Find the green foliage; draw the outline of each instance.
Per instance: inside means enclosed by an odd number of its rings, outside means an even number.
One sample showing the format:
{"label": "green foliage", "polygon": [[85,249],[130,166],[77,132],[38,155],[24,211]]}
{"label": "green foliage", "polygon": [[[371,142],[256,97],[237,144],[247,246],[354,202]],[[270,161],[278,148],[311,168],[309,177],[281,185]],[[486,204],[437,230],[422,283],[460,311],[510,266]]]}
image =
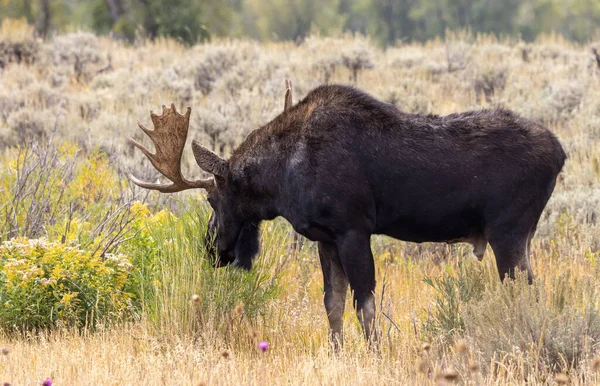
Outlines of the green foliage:
{"label": "green foliage", "polygon": [[178,38],[187,43],[195,43],[203,40],[209,37],[208,32],[202,22],[201,16],[203,9],[202,4],[196,1],[186,0],[176,0],[167,2],[154,0],[140,0],[137,5],[143,21],[143,25],[148,34],[152,37],[161,36],[166,36]]}
{"label": "green foliage", "polygon": [[57,326],[82,327],[96,327],[97,323],[107,322],[120,318],[130,306],[133,294],[126,290],[127,279],[133,267],[124,256],[111,254],[101,257],[66,244],[39,239],[17,238],[3,243],[0,247],[0,327],[6,330],[20,330],[45,329]]}
{"label": "green foliage", "polygon": [[129,210],[134,219],[131,224],[131,237],[121,246],[120,251],[124,254],[131,257],[133,268],[126,287],[135,295],[133,300],[134,308],[141,311],[152,312],[152,303],[148,301],[154,298],[156,289],[161,285],[158,279],[157,265],[161,246],[159,241],[156,237],[156,233],[166,232],[175,220],[174,215],[167,210],[163,210],[153,213],[147,205],[135,200],[131,205]]}
{"label": "green foliage", "polygon": [[[207,221],[205,206],[189,203],[185,205],[186,212],[179,219],[167,210],[152,212],[146,204],[127,199],[116,171],[104,154],[96,150],[83,155],[80,149],[68,142],[56,147],[49,140],[6,150],[0,159],[0,231],[5,241],[0,250],[0,327],[6,329],[29,330],[61,326],[94,328],[97,323],[114,321],[143,313],[159,327],[163,324],[184,326],[182,333],[194,331],[209,320],[215,323],[224,319],[237,304],[243,304],[249,321],[265,315],[267,305],[277,293],[278,281],[271,273],[272,263],[259,263],[258,268],[247,273],[230,268],[215,271],[206,252],[203,239]],[[272,234],[268,246],[269,253],[278,253],[285,244],[281,239],[286,233],[280,230]],[[193,293],[199,293],[202,302],[191,309],[189,301]]]}
{"label": "green foliage", "polygon": [[[249,272],[241,271],[230,266],[224,268],[214,269],[212,257],[208,255],[204,239],[208,218],[205,206],[192,202],[187,202],[185,214],[180,217],[168,216],[162,226],[153,226],[146,229],[153,242],[150,254],[145,244],[140,249],[130,248],[130,254],[138,256],[150,257],[152,270],[148,270],[139,278],[149,285],[144,292],[144,302],[146,313],[159,334],[178,335],[193,335],[209,326],[213,326],[216,334],[225,334],[228,321],[236,305],[242,305],[248,320],[253,321],[264,317],[268,311],[268,306],[275,298],[279,290],[276,260],[264,256],[276,255],[284,250],[286,244],[282,240],[287,237],[282,228],[269,233],[269,237],[263,237],[261,250],[266,251],[255,261],[255,267]],[[196,301],[191,300],[197,294]]]}
{"label": "green foliage", "polygon": [[[142,284],[137,278],[148,269],[146,260],[138,258],[131,259],[117,249],[127,250],[121,244],[135,241],[136,248],[150,244],[143,232],[147,219],[138,213],[139,202],[129,209],[130,201],[126,199],[116,171],[103,153],[95,149],[82,157],[81,150],[68,142],[56,147],[51,141],[34,142],[21,147],[8,149],[0,157],[0,235],[5,240],[0,249],[0,327],[7,329],[29,330],[58,326],[94,328],[98,324],[132,316],[133,312],[141,309]],[[160,212],[150,218],[155,221],[164,215]]]}
{"label": "green foliage", "polygon": [[15,148],[8,149],[0,158],[0,238],[5,240],[18,236],[33,238],[47,236],[51,239],[60,239],[64,242],[78,242],[87,248],[107,250],[110,246],[105,242],[111,239],[110,233],[116,229],[110,225],[118,225],[106,217],[114,211],[115,219],[122,219],[118,213],[125,213],[118,207],[124,199],[121,185],[113,168],[104,154],[94,149],[87,157],[79,157],[80,150],[74,145],[67,143],[57,146],[45,140]]}
{"label": "green foliage", "polygon": [[423,33],[419,31],[418,23],[415,22],[412,9],[414,1],[410,0],[399,0],[395,1],[381,0],[361,0],[354,2],[353,8],[355,14],[362,15],[363,22],[360,31],[373,36],[383,44],[392,43],[413,38],[417,39],[422,37]]}
{"label": "green foliage", "polygon": [[441,277],[434,278],[427,276],[422,280],[435,290],[435,307],[429,312],[428,317],[425,322],[424,329],[429,335],[434,336],[442,334],[450,336],[463,333],[465,327],[462,312],[462,306],[472,300],[480,299],[485,288],[485,272],[479,264],[471,260],[466,262],[459,262],[456,274],[450,269],[446,269]]}
{"label": "green foliage", "polygon": [[328,0],[324,1],[312,0],[295,0],[291,1],[283,0],[270,1],[256,0],[247,0],[244,10],[253,22],[248,24],[248,32],[251,37],[272,40],[300,40],[312,33],[329,34],[342,31],[346,20],[346,15],[339,12],[341,0]]}

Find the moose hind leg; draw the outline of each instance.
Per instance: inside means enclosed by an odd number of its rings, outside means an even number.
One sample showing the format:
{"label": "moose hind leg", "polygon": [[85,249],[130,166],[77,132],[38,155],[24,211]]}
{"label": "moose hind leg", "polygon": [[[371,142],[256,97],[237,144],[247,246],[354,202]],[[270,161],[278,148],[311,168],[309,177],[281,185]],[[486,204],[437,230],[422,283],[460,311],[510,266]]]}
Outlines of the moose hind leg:
{"label": "moose hind leg", "polygon": [[377,343],[378,338],[375,327],[375,300],[374,296],[375,284],[375,269],[374,262],[370,246],[370,235],[359,232],[352,231],[339,238],[337,242],[341,262],[348,278],[350,286],[354,296],[354,303],[359,321],[363,329],[366,338],[372,344]]}
{"label": "moose hind leg", "polygon": [[514,279],[516,269],[527,272],[529,284],[533,282],[534,277],[529,260],[528,251],[529,253],[529,232],[522,234],[508,233],[501,237],[494,237],[489,240],[495,256],[500,277],[503,281],[508,274],[509,278]]}
{"label": "moose hind leg", "polygon": [[324,302],[330,327],[330,338],[335,350],[339,350],[343,342],[343,316],[348,285],[348,281],[340,260],[336,245],[319,242],[318,247],[319,255],[324,281]]}
{"label": "moose hind leg", "polygon": [[487,227],[485,235],[491,246],[495,256],[500,276],[503,281],[507,274],[513,280],[515,276],[515,268],[527,272],[529,283],[533,283],[534,277],[529,258],[531,239],[535,233],[538,221],[554,186],[550,186],[545,195],[537,195],[535,200],[519,206],[522,210],[517,210],[509,211],[503,216],[490,223]]}

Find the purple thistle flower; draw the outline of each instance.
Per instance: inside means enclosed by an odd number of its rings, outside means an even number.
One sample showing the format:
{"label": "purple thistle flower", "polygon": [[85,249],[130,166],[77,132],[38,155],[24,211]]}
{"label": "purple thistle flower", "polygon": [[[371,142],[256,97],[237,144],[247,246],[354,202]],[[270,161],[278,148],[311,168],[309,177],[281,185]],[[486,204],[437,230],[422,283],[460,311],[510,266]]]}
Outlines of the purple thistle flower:
{"label": "purple thistle flower", "polygon": [[269,343],[265,341],[262,341],[257,344],[257,345],[260,350],[264,352],[266,352],[269,346]]}
{"label": "purple thistle flower", "polygon": [[42,386],[52,386],[52,382],[51,378],[47,378],[46,380],[42,382]]}

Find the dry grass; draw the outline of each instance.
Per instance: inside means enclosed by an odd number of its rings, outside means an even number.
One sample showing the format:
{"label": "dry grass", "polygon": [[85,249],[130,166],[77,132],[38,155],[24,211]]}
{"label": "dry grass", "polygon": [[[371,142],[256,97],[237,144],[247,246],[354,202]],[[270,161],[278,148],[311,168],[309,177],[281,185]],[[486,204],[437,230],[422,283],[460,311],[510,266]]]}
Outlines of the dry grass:
{"label": "dry grass", "polygon": [[[194,335],[182,334],[177,325],[163,327],[162,333],[157,334],[144,323],[84,335],[66,331],[27,336],[1,338],[2,344],[11,351],[0,359],[0,374],[14,385],[34,384],[50,376],[56,384],[107,385],[132,384],[293,384],[345,384],[378,385],[401,384],[428,385],[446,384],[446,378],[457,377],[461,384],[476,384],[497,385],[553,384],[555,373],[546,368],[530,374],[528,366],[539,360],[540,352],[537,341],[530,342],[533,348],[522,350],[518,347],[499,352],[488,362],[480,361],[481,351],[494,345],[496,337],[485,337],[482,330],[453,345],[441,340],[429,343],[420,328],[435,297],[430,288],[422,284],[423,271],[435,276],[445,269],[430,260],[434,254],[425,253],[425,260],[416,262],[407,260],[390,263],[380,256],[378,263],[380,283],[387,282],[382,307],[398,327],[394,327],[380,314],[379,326],[385,332],[380,353],[375,355],[368,350],[351,312],[346,315],[346,338],[344,350],[338,355],[331,354],[326,341],[327,328],[321,303],[319,274],[314,262],[294,261],[283,274],[286,291],[270,309],[263,322],[255,326],[254,336],[250,336],[248,323],[235,323],[228,336],[216,334],[218,327],[209,323]],[[563,260],[546,267],[537,259],[536,269],[542,286],[551,287],[559,271],[570,270],[574,282],[599,273],[598,265],[592,273],[588,264]],[[592,370],[593,363],[592,358],[567,374],[571,385],[590,385],[600,381],[600,374]],[[493,304],[503,304],[501,299],[487,298],[485,310],[491,329],[503,324],[502,309],[495,310]],[[263,339],[271,344],[266,354],[257,349],[256,342]],[[190,299],[182,302],[189,312],[198,306]],[[533,305],[529,302],[513,312],[523,314]],[[311,264],[311,269],[306,274],[298,264]],[[492,275],[494,267],[489,260],[484,265]],[[456,265],[456,257],[443,264]],[[568,330],[564,336],[567,341],[570,337]]]}
{"label": "dry grass", "polygon": [[415,351],[407,347],[394,354],[392,358],[376,358],[363,350],[349,349],[339,356],[331,356],[324,347],[310,348],[292,346],[281,342],[265,353],[250,350],[238,352],[212,346],[198,347],[188,342],[162,344],[138,328],[126,328],[121,330],[99,333],[84,338],[71,334],[57,334],[37,338],[33,341],[19,341],[11,346],[11,352],[2,359],[3,376],[15,385],[26,384],[38,384],[49,376],[53,378],[56,384],[102,385],[165,384],[190,385],[211,384],[288,384],[292,385],[325,384],[387,385],[394,384],[436,384],[417,370],[410,359]]}
{"label": "dry grass", "polygon": [[[541,220],[532,251],[533,269],[539,279],[534,287],[498,284],[490,249],[483,264],[472,262],[469,248],[463,245],[408,244],[377,236],[373,242],[378,271],[379,327],[383,333],[380,355],[368,352],[352,311],[346,311],[346,340],[343,352],[332,356],[327,343],[327,326],[322,300],[322,280],[314,247],[310,245],[287,261],[281,274],[282,292],[253,327],[257,336],[249,336],[248,324],[240,320],[222,335],[208,322],[198,331],[184,331],[177,316],[196,307],[188,298],[198,283],[181,283],[173,297],[173,323],[159,328],[146,321],[88,335],[65,331],[24,336],[0,335],[0,346],[8,347],[9,353],[0,357],[0,381],[15,385],[36,384],[51,376],[57,384],[380,384],[453,384],[489,385],[556,384],[566,378],[570,385],[600,384],[600,373],[594,371],[594,358],[600,356],[600,322],[593,317],[600,307],[600,74],[589,47],[574,45],[555,36],[543,38],[532,44],[457,33],[445,42],[434,41],[421,45],[402,45],[383,52],[365,38],[310,38],[299,47],[291,43],[265,44],[225,40],[186,49],[170,39],[130,46],[78,32],[43,44],[33,65],[11,64],[0,70],[0,145],[13,145],[55,132],[56,138],[76,140],[85,150],[100,145],[121,169],[135,168],[139,175],[156,176],[149,164],[124,141],[129,134],[142,139],[136,131],[136,121],[148,122],[148,111],[172,102],[193,108],[191,136],[226,154],[252,129],[271,119],[283,109],[284,78],[293,79],[296,99],[324,81],[348,83],[356,81],[357,86],[408,111],[444,114],[472,108],[504,106],[548,125],[558,134],[570,155],[554,195]],[[478,278],[469,288],[481,288],[480,300],[458,302],[463,331],[428,330],[424,326],[436,316],[439,293],[422,281],[424,277],[458,276],[458,262],[467,260],[468,277]],[[11,26],[1,29],[0,41],[28,40],[27,33],[9,33]],[[188,176],[199,174],[189,151],[184,161]],[[284,259],[286,249],[265,251],[263,259]],[[256,339],[271,342],[267,353],[257,351]],[[576,351],[574,360],[565,353]]]}

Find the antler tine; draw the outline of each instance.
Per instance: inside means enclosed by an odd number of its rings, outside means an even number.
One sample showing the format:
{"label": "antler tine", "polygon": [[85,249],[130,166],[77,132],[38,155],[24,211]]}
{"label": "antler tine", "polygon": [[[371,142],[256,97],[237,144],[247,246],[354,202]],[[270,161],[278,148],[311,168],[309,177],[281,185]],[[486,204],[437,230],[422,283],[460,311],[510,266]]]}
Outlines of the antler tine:
{"label": "antler tine", "polygon": [[157,115],[150,111],[151,119],[154,125],[154,130],[150,130],[138,123],[140,128],[153,142],[156,150],[154,154],[134,139],[129,137],[130,142],[136,147],[140,149],[158,171],[172,182],[171,184],[157,184],[145,182],[129,173],[129,178],[137,185],[143,188],[157,190],[164,193],[169,193],[196,188],[211,189],[214,183],[212,178],[189,181],[181,174],[181,159],[187,136],[191,111],[189,107],[184,115],[178,113],[173,103],[170,108],[162,106],[162,115]]}
{"label": "antler tine", "polygon": [[[153,154],[145,147],[137,141],[131,137],[129,137],[129,141],[136,147],[143,152],[146,157],[151,160],[152,160],[153,156]],[[151,131],[148,130],[144,128],[143,131],[150,136]],[[142,127],[141,124],[140,127]]]}
{"label": "antler tine", "polygon": [[288,109],[292,106],[293,102],[292,101],[292,82],[287,79],[286,78],[285,83],[286,89],[284,105],[284,111]]}
{"label": "antler tine", "polygon": [[139,122],[138,121],[138,126],[144,133],[150,137],[151,137],[152,133],[152,132],[153,131],[148,129]]}

